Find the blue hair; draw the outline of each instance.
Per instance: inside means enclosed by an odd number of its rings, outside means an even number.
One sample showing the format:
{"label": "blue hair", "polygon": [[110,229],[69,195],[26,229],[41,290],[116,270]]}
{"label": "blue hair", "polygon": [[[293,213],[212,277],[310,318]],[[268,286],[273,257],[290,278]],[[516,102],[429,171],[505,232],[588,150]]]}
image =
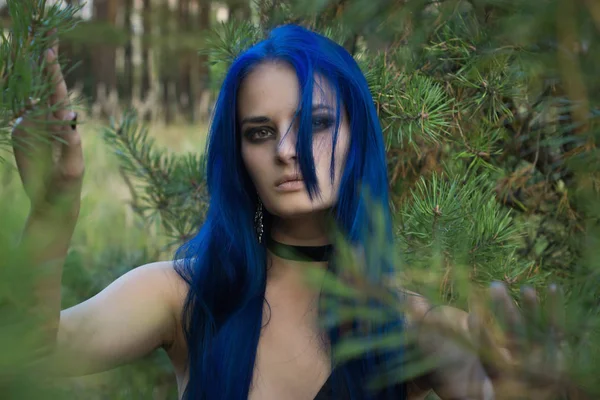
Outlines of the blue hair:
{"label": "blue hair", "polygon": [[[336,94],[337,121],[340,122],[340,109],[344,107],[349,119],[350,143],[336,204],[332,211],[333,220],[349,242],[359,246],[365,242],[369,230],[365,198],[361,194],[363,188],[368,190],[370,199],[384,206],[386,231],[391,240],[392,235],[385,151],[382,132],[372,97],[366,79],[353,57],[342,47],[325,37],[296,25],[286,25],[273,29],[267,38],[241,54],[232,64],[224,80],[216,103],[207,144],[207,182],[210,198],[206,220],[196,236],[177,250],[175,257],[175,269],[189,285],[189,291],[184,307],[184,331],[188,346],[189,381],[183,398],[194,400],[247,400],[251,386],[265,302],[267,258],[265,245],[258,243],[253,221],[258,199],[256,190],[244,166],[241,155],[241,139],[236,110],[238,92],[243,79],[258,65],[265,62],[284,62],[296,70],[301,96],[297,112],[298,130],[296,147],[299,166],[311,198],[318,192],[318,188],[312,152],[311,111],[315,75],[324,77]],[[377,367],[378,356],[368,355],[335,368],[336,379],[348,386],[352,399],[384,399],[367,391],[364,378]],[[388,269],[376,264],[369,272],[374,279],[381,279]],[[330,336],[332,347],[338,341],[339,335],[332,329]],[[265,235],[269,234],[270,216],[265,212]],[[333,135],[334,147],[338,135]],[[334,172],[332,158],[331,179]]]}

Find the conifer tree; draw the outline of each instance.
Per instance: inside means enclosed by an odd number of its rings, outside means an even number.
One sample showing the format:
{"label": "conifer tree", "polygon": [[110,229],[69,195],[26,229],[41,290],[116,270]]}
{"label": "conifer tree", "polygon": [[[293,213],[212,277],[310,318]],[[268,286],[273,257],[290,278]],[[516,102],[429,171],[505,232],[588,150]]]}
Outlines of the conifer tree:
{"label": "conifer tree", "polygon": [[[370,84],[386,139],[396,238],[392,248],[374,239],[368,259],[346,254],[344,266],[380,262],[391,253],[402,285],[444,303],[467,308],[480,290],[494,281],[504,282],[516,299],[523,284],[544,289],[551,281],[560,283],[567,293],[569,342],[573,347],[567,388],[584,386],[589,396],[600,391],[592,378],[596,357],[590,328],[600,322],[596,306],[598,273],[591,249],[598,239],[598,157],[597,147],[598,85],[593,66],[597,65],[598,9],[592,2],[569,3],[559,0],[540,3],[521,1],[410,1],[395,3],[362,0],[319,3],[259,0],[257,4],[259,23],[226,24],[213,31],[203,51],[208,54],[215,77],[222,76],[235,56],[261,38],[274,26],[283,23],[300,23],[321,32],[346,47],[359,62]],[[178,193],[197,193],[203,170],[202,159],[179,158],[180,172],[174,172],[164,155],[164,167],[148,168],[159,165],[160,151],[155,147],[154,160],[130,165],[149,150],[144,134],[127,135],[128,121],[109,130],[107,136],[119,149],[129,173],[142,180],[146,193],[167,193],[166,185],[157,188],[150,175],[159,171],[172,182],[179,182]],[[180,239],[192,235],[197,224],[184,225],[177,216],[197,215],[194,203],[181,202],[177,195],[142,201],[148,215],[160,214],[166,227]],[[360,274],[361,268],[354,268],[347,295],[369,301],[374,297],[396,310],[395,298],[380,295],[386,291],[370,288]],[[432,365],[426,362],[417,362],[398,370],[398,380],[421,373]],[[370,347],[365,343],[349,341],[339,351],[348,358]],[[340,282],[333,278],[328,288],[340,295]],[[127,143],[138,143],[127,153],[121,152]],[[369,346],[391,345],[386,338]],[[347,310],[339,315],[358,315]],[[368,313],[366,318],[381,318]]]}
{"label": "conifer tree", "polygon": [[[379,301],[392,311],[386,318],[396,318],[402,311],[394,296],[369,284],[360,274],[362,264],[392,259],[403,287],[420,292],[433,300],[468,308],[480,290],[494,281],[504,282],[517,299],[522,284],[542,288],[552,281],[560,283],[567,297],[566,322],[568,380],[564,386],[581,388],[592,399],[600,393],[595,376],[600,365],[599,338],[597,245],[600,241],[598,129],[598,80],[600,9],[593,1],[548,0],[544,2],[480,0],[386,2],[381,0],[345,0],[325,2],[257,0],[255,22],[224,24],[211,33],[201,51],[208,56],[215,88],[234,57],[261,38],[273,27],[286,22],[300,23],[325,34],[346,47],[358,61],[367,77],[385,134],[396,242],[387,245],[376,233],[365,257],[357,255],[340,242],[342,264],[353,278],[342,282],[332,276],[324,291],[352,297],[355,302]],[[105,128],[105,138],[119,156],[124,174],[132,184],[133,208],[144,220],[161,223],[176,245],[192,237],[200,226],[206,209],[205,160],[202,154],[171,155],[154,144],[134,110]],[[3,39],[0,59],[3,127],[9,127],[25,108],[42,112],[45,95],[39,67],[30,61],[39,57],[46,31],[52,26],[68,30],[69,12],[49,7],[42,18],[26,7],[44,2],[13,1],[15,36]],[[368,343],[347,341],[340,350],[341,357],[350,357],[372,346],[400,346],[384,339]],[[405,379],[432,366],[421,360],[399,369],[397,379]],[[382,316],[357,311],[345,314],[380,323]],[[373,225],[377,232],[377,208],[373,208]],[[42,22],[42,31],[28,30]],[[8,137],[8,130],[1,130],[0,140]]]}

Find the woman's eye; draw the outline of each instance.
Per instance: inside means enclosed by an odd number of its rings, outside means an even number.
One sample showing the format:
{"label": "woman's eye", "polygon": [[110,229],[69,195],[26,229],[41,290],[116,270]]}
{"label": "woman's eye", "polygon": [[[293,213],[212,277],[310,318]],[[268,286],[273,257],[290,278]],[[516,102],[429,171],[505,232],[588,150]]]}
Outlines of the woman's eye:
{"label": "woman's eye", "polygon": [[251,129],[246,132],[246,136],[249,140],[254,141],[259,141],[268,138],[272,133],[269,129],[263,128],[253,128],[255,129]]}
{"label": "woman's eye", "polygon": [[312,125],[313,131],[320,131],[328,129],[332,127],[334,123],[334,119],[332,117],[328,116],[315,116],[312,121]]}

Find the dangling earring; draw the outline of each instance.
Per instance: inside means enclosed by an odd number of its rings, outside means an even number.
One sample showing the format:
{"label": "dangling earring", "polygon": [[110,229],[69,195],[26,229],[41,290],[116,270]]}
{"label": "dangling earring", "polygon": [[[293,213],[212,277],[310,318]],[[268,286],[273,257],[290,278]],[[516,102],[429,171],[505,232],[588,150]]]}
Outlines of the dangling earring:
{"label": "dangling earring", "polygon": [[258,238],[258,242],[262,244],[263,228],[264,230],[263,223],[263,206],[262,202],[260,198],[258,198],[258,203],[257,208],[255,214],[254,222],[256,231]]}

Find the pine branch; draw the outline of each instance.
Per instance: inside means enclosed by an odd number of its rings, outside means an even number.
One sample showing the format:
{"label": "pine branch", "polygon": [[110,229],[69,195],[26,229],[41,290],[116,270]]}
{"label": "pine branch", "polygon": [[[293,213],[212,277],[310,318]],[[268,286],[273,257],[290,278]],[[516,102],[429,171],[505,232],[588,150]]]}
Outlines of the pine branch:
{"label": "pine branch", "polygon": [[[368,294],[389,305],[390,314],[377,314],[367,307],[343,308],[340,314],[346,322],[357,316],[378,324],[399,310],[387,291],[369,286],[365,268],[385,261],[397,266],[403,281],[430,296],[463,305],[473,286],[484,286],[494,279],[504,281],[515,295],[522,284],[540,287],[556,277],[569,277],[573,295],[587,305],[597,303],[598,285],[572,283],[586,276],[598,277],[597,261],[585,243],[597,241],[598,195],[600,188],[598,153],[593,141],[598,106],[589,108],[590,119],[584,124],[590,135],[572,138],[584,125],[574,125],[573,103],[562,94],[560,75],[553,64],[558,42],[554,35],[555,19],[548,23],[536,2],[492,3],[443,2],[409,1],[391,5],[373,1],[305,3],[260,1],[260,25],[230,23],[218,28],[209,41],[209,58],[218,75],[216,86],[235,56],[261,38],[269,28],[287,20],[311,27],[341,43],[355,42],[356,57],[366,76],[384,132],[390,169],[393,206],[397,211],[396,248],[370,242],[362,268],[347,258],[343,264],[355,268],[350,274],[352,286],[329,281],[331,292],[361,305],[360,294]],[[177,156],[169,168],[144,151],[155,146],[143,138],[132,142],[122,163],[135,165],[125,172],[133,177],[141,173],[140,201],[148,202],[147,210],[157,210],[168,231],[183,233],[200,220],[188,217],[202,214],[188,211],[207,202],[201,177],[190,184],[199,163],[192,157],[186,168]],[[597,306],[586,315],[582,305],[571,321],[572,335],[578,330],[590,335],[589,342],[576,348],[590,358],[584,363],[575,355],[572,361],[579,375],[573,379],[595,394],[600,388],[585,373],[598,367],[599,355],[593,350],[600,337],[589,326],[600,327]],[[345,349],[347,355],[359,354],[364,343],[352,342]],[[589,72],[585,81],[597,89],[597,79]],[[149,170],[157,172],[157,179],[149,179]],[[363,16],[351,14],[363,6]],[[580,234],[576,239],[567,240],[570,234]],[[168,182],[160,177],[167,170]]]}
{"label": "pine branch", "polygon": [[[26,115],[36,120],[54,110],[46,104],[54,87],[44,74],[44,59],[43,54],[60,35],[72,29],[76,26],[74,15],[81,7],[57,2],[49,6],[46,1],[30,0],[8,0],[7,4],[10,18],[12,22],[8,35],[2,32],[0,47],[0,93],[4,94],[0,98],[0,126],[12,128],[18,119]],[[11,143],[27,147],[27,143],[13,143],[9,136],[9,131],[0,130],[0,145]],[[33,140],[40,140],[44,136],[38,132],[32,132]]]}
{"label": "pine branch", "polygon": [[[179,242],[189,237],[201,224],[206,212],[207,192],[205,181],[205,161],[203,156],[196,154],[181,156],[168,155],[164,150],[157,147],[153,138],[149,137],[148,130],[139,120],[135,111],[127,112],[119,124],[114,122],[104,130],[104,139],[113,148],[120,161],[120,169],[126,178],[134,200],[133,206],[136,213],[146,219],[152,219],[152,214],[158,217],[167,234]],[[194,217],[181,218],[182,215]]]}

